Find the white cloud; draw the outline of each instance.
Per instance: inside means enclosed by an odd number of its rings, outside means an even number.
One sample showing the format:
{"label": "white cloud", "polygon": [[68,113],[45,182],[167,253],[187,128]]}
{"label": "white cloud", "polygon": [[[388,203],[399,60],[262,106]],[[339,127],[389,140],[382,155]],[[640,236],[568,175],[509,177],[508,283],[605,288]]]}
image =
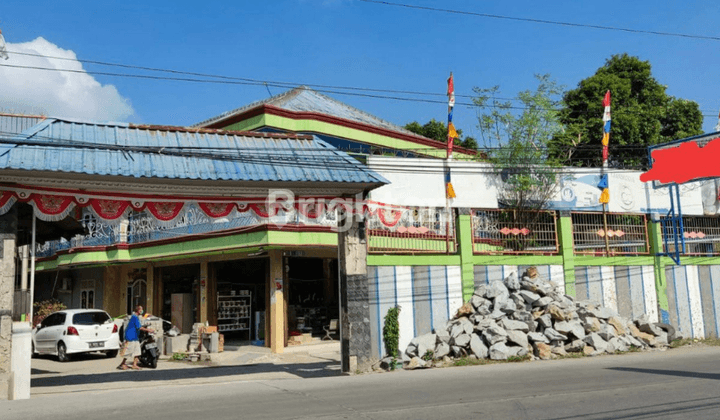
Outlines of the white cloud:
{"label": "white cloud", "polygon": [[[41,37],[30,42],[13,44],[8,42],[7,47],[10,58],[0,62],[0,109],[8,112],[40,114],[52,117],[72,118],[93,121],[124,121],[135,113],[129,100],[121,95],[113,85],[101,85],[93,76],[86,73],[73,51],[62,49]],[[2,64],[48,68],[79,70],[80,73],[15,68],[2,66]],[[63,60],[16,54],[11,52],[17,52],[69,59]]]}

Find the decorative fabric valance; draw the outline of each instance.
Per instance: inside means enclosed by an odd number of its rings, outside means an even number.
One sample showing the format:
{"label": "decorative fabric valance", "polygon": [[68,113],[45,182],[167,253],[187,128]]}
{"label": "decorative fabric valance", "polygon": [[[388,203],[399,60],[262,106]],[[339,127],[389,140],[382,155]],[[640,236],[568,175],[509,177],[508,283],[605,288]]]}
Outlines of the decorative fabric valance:
{"label": "decorative fabric valance", "polygon": [[30,204],[34,209],[35,216],[44,221],[52,222],[64,219],[77,207],[90,208],[97,217],[106,221],[118,220],[130,210],[145,211],[161,222],[170,223],[183,214],[183,209],[190,203],[196,204],[209,218],[224,218],[234,211],[242,213],[250,211],[263,218],[275,217],[279,212],[295,210],[308,218],[315,219],[327,212],[342,208],[346,213],[361,214],[367,217],[375,215],[382,224],[391,228],[397,225],[407,208],[370,201],[358,201],[351,198],[329,197],[291,197],[271,202],[265,197],[181,197],[103,192],[95,192],[17,185],[0,185],[0,215],[7,213],[17,201]]}

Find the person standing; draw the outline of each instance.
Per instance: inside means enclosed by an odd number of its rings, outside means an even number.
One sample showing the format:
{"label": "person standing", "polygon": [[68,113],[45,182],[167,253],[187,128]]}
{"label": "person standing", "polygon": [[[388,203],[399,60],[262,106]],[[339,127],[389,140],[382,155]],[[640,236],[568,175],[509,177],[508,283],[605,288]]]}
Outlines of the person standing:
{"label": "person standing", "polygon": [[[123,359],[116,369],[125,370],[131,368],[135,370],[139,370],[138,362],[141,351],[139,340],[139,332],[144,331],[150,333],[154,333],[153,329],[142,327],[139,318],[143,313],[143,308],[139,304],[135,309],[125,330],[125,340],[122,352]],[[126,360],[129,356],[133,358],[133,363],[131,367],[126,366]]]}

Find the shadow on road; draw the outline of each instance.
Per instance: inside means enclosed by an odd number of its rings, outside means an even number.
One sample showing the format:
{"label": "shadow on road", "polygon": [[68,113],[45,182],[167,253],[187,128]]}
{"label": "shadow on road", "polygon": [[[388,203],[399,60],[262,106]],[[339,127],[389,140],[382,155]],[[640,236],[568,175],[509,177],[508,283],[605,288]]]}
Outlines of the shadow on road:
{"label": "shadow on road", "polygon": [[712,373],[705,373],[684,371],[672,370],[647,369],[627,367],[615,367],[607,369],[611,370],[652,374],[685,377],[693,378],[704,379],[720,380],[720,374]]}
{"label": "shadow on road", "polygon": [[268,363],[212,367],[214,366],[154,370],[150,369],[118,371],[90,374],[62,375],[31,379],[31,387],[47,387],[67,385],[78,385],[110,383],[124,381],[136,381],[140,382],[155,381],[169,381],[185,379],[211,378],[216,377],[244,375],[263,373],[275,373],[279,372],[291,374],[301,378],[313,378],[341,376],[340,367],[338,361],[330,362],[299,364],[277,365]]}

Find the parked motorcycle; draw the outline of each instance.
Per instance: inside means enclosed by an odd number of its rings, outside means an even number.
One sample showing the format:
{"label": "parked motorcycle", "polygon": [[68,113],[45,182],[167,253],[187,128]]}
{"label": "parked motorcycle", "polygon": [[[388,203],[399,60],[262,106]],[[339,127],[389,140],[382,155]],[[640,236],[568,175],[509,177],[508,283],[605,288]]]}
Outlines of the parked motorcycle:
{"label": "parked motorcycle", "polygon": [[[141,354],[139,357],[138,361],[140,365],[154,369],[157,367],[159,357],[159,353],[154,335],[141,330],[139,334],[139,338],[141,350]],[[147,324],[142,327],[148,328],[151,324]]]}

